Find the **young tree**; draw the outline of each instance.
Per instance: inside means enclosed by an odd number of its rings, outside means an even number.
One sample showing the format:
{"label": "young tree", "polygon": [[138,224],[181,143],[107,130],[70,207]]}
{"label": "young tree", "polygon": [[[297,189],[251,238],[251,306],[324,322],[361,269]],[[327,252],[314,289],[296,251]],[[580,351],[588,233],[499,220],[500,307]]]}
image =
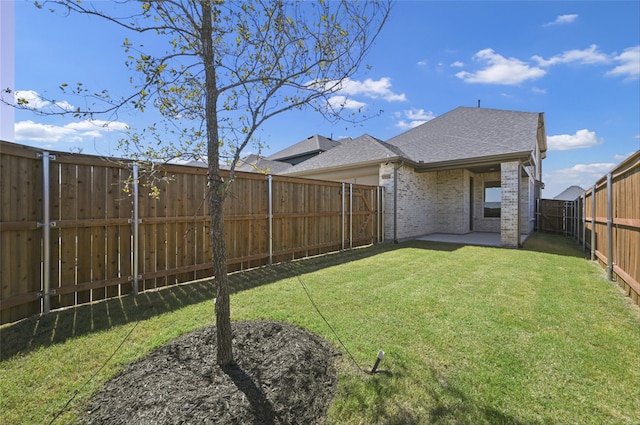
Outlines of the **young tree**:
{"label": "young tree", "polygon": [[[215,304],[217,335],[217,363],[222,366],[233,363],[232,340],[223,211],[225,198],[234,179],[234,170],[244,148],[256,140],[256,130],[268,119],[294,109],[311,108],[331,120],[355,120],[363,117],[344,116],[342,108],[329,100],[362,64],[365,55],[380,31],[391,9],[390,0],[363,1],[339,0],[306,2],[278,0],[172,0],[123,2],[119,14],[101,9],[105,3],[74,0],[57,0],[38,5],[62,6],[66,11],[99,17],[143,36],[147,33],[165,42],[163,51],[156,52],[125,39],[124,47],[129,54],[128,66],[142,75],[130,96],[114,99],[105,94],[86,93],[103,102],[99,107],[74,110],[75,115],[91,115],[115,111],[128,105],[142,111],[150,105],[157,108],[166,126],[178,130],[170,132],[179,142],[165,144],[160,156],[176,156],[176,152],[197,150],[199,146],[206,146],[211,224],[212,261],[217,289]],[[221,153],[229,154],[229,177],[225,182],[220,173]],[[143,144],[148,133],[146,128],[142,133],[131,136],[130,143]],[[165,146],[171,146],[177,151],[170,153]],[[75,93],[85,93],[79,85]]]}

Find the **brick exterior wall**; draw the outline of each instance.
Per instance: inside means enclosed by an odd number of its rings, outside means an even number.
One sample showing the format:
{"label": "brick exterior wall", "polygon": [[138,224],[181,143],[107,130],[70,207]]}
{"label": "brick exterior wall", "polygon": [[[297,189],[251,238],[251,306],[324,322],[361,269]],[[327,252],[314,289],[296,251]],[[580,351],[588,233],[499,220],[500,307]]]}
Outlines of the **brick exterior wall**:
{"label": "brick exterior wall", "polygon": [[[393,241],[394,236],[398,239],[404,239],[435,232],[435,225],[434,219],[436,212],[436,194],[434,190],[436,186],[436,182],[433,173],[415,173],[410,166],[389,163],[380,165],[380,185],[385,188],[385,239]],[[397,165],[397,175],[398,184],[397,209],[397,222],[396,235],[394,235],[394,190],[394,169]]]}
{"label": "brick exterior wall", "polygon": [[440,171],[434,173],[436,176],[437,192],[436,205],[436,231],[442,233],[463,234],[469,232],[469,174],[467,170],[460,169],[456,170]]}
{"label": "brick exterior wall", "polygon": [[495,233],[500,232],[500,218],[494,217],[484,217],[484,188],[486,182],[491,182],[500,181],[501,176],[499,171],[483,173],[471,174],[474,179],[474,221],[473,230],[480,232],[491,232]]}
{"label": "brick exterior wall", "polygon": [[500,223],[501,227],[501,245],[507,247],[518,247],[520,242],[520,186],[521,181],[520,172],[520,162],[507,162],[501,164],[501,186],[502,190]]}
{"label": "brick exterior wall", "polygon": [[[502,163],[500,171],[484,173],[473,173],[465,169],[417,173],[409,166],[390,163],[380,165],[379,174],[379,185],[385,187],[385,239],[389,241],[406,239],[433,233],[465,234],[471,231],[488,232],[501,232],[503,246],[518,247],[520,240],[520,233],[532,233],[535,220],[535,179],[529,176],[521,177],[522,168],[519,162]],[[502,182],[501,218],[484,217],[484,194],[486,182]],[[397,172],[398,187],[397,208],[397,215],[394,223],[394,167],[398,167]]]}

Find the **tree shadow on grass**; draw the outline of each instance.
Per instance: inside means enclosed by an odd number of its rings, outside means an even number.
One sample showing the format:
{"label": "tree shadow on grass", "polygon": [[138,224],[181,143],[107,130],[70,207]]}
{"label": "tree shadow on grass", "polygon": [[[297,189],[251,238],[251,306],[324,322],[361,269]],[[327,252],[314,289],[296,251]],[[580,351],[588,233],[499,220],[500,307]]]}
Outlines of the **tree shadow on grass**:
{"label": "tree shadow on grass", "polygon": [[[363,375],[351,376],[341,380],[339,393],[349,396],[351,411],[358,411],[364,416],[375,418],[375,422],[387,425],[424,425],[428,424],[489,425],[497,424],[512,425],[533,425],[535,422],[526,422],[511,416],[494,407],[485,405],[473,399],[447,381],[443,374],[431,366],[431,378],[426,382],[415,383],[413,375],[402,363],[396,361],[389,372],[363,377]],[[425,395],[421,397],[423,404],[417,407],[416,400],[398,400],[394,395],[403,392],[399,388],[408,385],[418,385]]]}
{"label": "tree shadow on grass", "polygon": [[[207,279],[143,292],[136,296],[124,296],[51,312],[47,315],[34,316],[0,328],[0,361],[5,360],[19,353],[23,353],[63,342],[68,339],[147,319],[191,305],[213,300],[215,296],[215,280]],[[233,273],[229,275],[231,293],[236,293],[272,283],[281,280],[317,271],[326,268],[359,260],[386,252],[409,248],[453,252],[464,245],[422,241],[407,241],[399,244],[385,243],[307,258]],[[525,243],[525,249],[536,251],[581,256],[582,252],[573,241],[561,236],[543,234],[538,237],[535,233]]]}
{"label": "tree shadow on grass", "polygon": [[[206,279],[142,292],[136,296],[127,295],[65,309],[55,310],[46,315],[34,316],[0,328],[0,361],[6,360],[19,353],[23,353],[64,342],[68,339],[147,319],[192,305],[214,300],[216,291],[214,279]],[[380,244],[374,246],[359,248],[237,272],[229,274],[230,292],[236,293],[337,265],[359,260],[401,247],[393,244]]]}

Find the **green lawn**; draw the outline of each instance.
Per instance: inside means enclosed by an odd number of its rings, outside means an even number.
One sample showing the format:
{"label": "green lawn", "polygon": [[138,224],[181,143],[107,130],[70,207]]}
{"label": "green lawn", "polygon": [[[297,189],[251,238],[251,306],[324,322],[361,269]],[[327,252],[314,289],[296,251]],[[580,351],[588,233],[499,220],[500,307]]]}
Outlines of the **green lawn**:
{"label": "green lawn", "polygon": [[[629,301],[599,266],[586,260],[576,243],[561,236],[533,235],[522,250],[512,250],[420,242],[380,245],[233,275],[232,320],[267,318],[295,323],[327,338],[344,352],[333,333],[312,306],[299,280],[307,286],[314,300],[362,369],[370,369],[380,348],[387,353],[376,376],[361,372],[346,353],[340,358],[338,390],[329,413],[331,424],[640,424],[640,309]],[[59,312],[0,328],[2,359],[0,366],[0,424],[48,423],[63,409],[54,423],[74,423],[90,394],[123,366],[178,335],[213,323],[212,283],[201,282]]]}

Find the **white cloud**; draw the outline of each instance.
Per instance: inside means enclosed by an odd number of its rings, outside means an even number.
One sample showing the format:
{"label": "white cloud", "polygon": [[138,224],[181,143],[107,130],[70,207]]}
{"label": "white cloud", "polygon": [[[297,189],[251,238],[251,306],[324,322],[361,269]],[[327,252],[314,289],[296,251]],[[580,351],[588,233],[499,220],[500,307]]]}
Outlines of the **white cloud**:
{"label": "white cloud", "polygon": [[578,131],[573,135],[566,134],[553,136],[548,136],[547,140],[548,144],[548,149],[551,151],[558,151],[592,147],[603,143],[603,141],[596,136],[595,132],[583,129]]}
{"label": "white cloud", "polygon": [[328,99],[328,103],[330,104],[332,108],[337,109],[360,109],[366,106],[366,103],[361,102],[351,99],[350,99],[345,96],[340,95],[336,95]]}
{"label": "white cloud", "polygon": [[[506,58],[489,48],[478,51],[473,58],[477,62],[485,63],[484,68],[474,72],[462,71],[455,73],[457,77],[468,83],[475,83],[516,85],[528,80],[535,80],[545,76],[549,67],[561,64],[576,63],[582,65],[591,65],[617,63],[616,67],[605,74],[609,76],[621,76],[628,80],[634,80],[640,78],[640,45],[628,48],[618,55],[603,53],[597,45],[593,44],[585,49],[571,49],[546,59],[538,55],[533,55],[531,59],[536,65],[512,57]],[[449,66],[453,67],[463,67],[462,62],[456,61]]]}
{"label": "white cloud", "polygon": [[25,141],[50,143],[65,142],[81,142],[86,138],[99,138],[111,131],[125,131],[129,128],[126,123],[114,121],[110,122],[99,120],[87,120],[79,122],[74,122],[61,126],[39,123],[28,120],[15,123],[15,135],[16,141]]}
{"label": "white cloud", "polygon": [[628,80],[633,80],[640,77],[640,45],[628,48],[618,55],[613,54],[611,55],[599,51],[597,45],[593,44],[589,48],[581,50],[569,50],[548,59],[545,59],[536,55],[531,58],[542,67],[547,67],[559,64],[576,63],[585,65],[600,64],[608,64],[614,62],[619,64],[605,74],[609,76],[621,76]]}
{"label": "white cloud", "polygon": [[547,94],[547,91],[548,90],[537,87],[534,87],[530,90],[533,92],[539,94]]}
{"label": "white cloud", "polygon": [[413,108],[405,111],[398,115],[405,118],[409,120],[402,119],[396,123],[396,127],[403,129],[409,129],[414,128],[431,120],[435,118],[435,115],[430,111],[427,112],[423,109],[417,109]]}
{"label": "white cloud", "polygon": [[80,141],[78,137],[74,136],[75,131],[65,127],[50,125],[48,124],[36,123],[30,120],[17,122],[15,124],[15,135],[16,141],[50,142],[57,142],[63,140],[74,142]]}
{"label": "white cloud", "polygon": [[614,57],[614,60],[621,63],[605,75],[618,76],[626,76],[626,80],[636,79],[640,77],[640,45],[625,49],[623,53]]}
{"label": "white cloud", "polygon": [[592,163],[590,164],[577,164],[572,167],[567,169],[559,170],[566,174],[580,175],[581,174],[591,174],[596,176],[596,179],[601,177],[610,171],[616,164],[612,163]]}
{"label": "white cloud", "polygon": [[371,98],[382,98],[388,102],[401,101],[406,101],[405,93],[399,94],[394,93],[391,89],[391,79],[387,77],[383,77],[378,80],[374,80],[370,78],[362,81],[353,80],[349,78],[345,79],[341,85],[337,87],[336,92],[346,95],[360,95]]}
{"label": "white cloud", "polygon": [[558,55],[552,57],[548,60],[536,55],[531,58],[537,62],[539,66],[546,67],[558,64],[577,62],[581,64],[587,64],[610,63],[611,59],[609,55],[598,51],[598,45],[592,44],[589,48],[580,50],[575,49],[566,51]]}
{"label": "white cloud", "polygon": [[34,109],[40,109],[49,104],[49,102],[41,99],[38,93],[32,90],[19,90],[14,93],[15,101],[16,104],[26,104],[29,108]]}
{"label": "white cloud", "polygon": [[584,188],[589,188],[603,176],[607,174],[615,165],[614,163],[593,163],[589,164],[577,164],[571,167],[559,169],[547,172],[543,177],[545,188],[543,197],[548,198],[555,196],[568,187],[574,185]]}
{"label": "white cloud", "polygon": [[453,67],[460,68],[464,67],[464,63],[460,61],[456,61],[451,64],[450,63],[450,67]]}
{"label": "white cloud", "polygon": [[19,90],[14,93],[15,104],[22,105],[28,109],[49,112],[71,111],[75,109],[74,106],[66,101],[58,101],[48,100],[42,97],[38,92],[31,90]]}
{"label": "white cloud", "polygon": [[421,60],[417,62],[417,65],[420,66],[427,66],[428,63],[427,60]]}
{"label": "white cloud", "polygon": [[577,20],[578,16],[577,14],[566,14],[564,15],[559,15],[554,21],[546,23],[542,26],[549,26],[566,24],[571,23]]}
{"label": "white cloud", "polygon": [[590,186],[603,176],[607,174],[616,164],[612,163],[592,163],[590,164],[577,164],[569,168],[559,169],[549,173],[553,177],[563,182],[576,184],[582,187],[588,187]]}
{"label": "white cloud", "polygon": [[457,73],[456,76],[466,82],[471,83],[481,83],[511,85],[516,85],[528,80],[534,80],[540,78],[546,74],[546,71],[537,67],[533,67],[526,63],[516,58],[506,58],[490,49],[485,49],[478,52],[473,56],[475,60],[486,63],[488,67],[473,73],[462,71]]}
{"label": "white cloud", "polygon": [[86,120],[78,122],[73,122],[64,126],[77,131],[124,131],[125,131],[129,128],[126,123],[114,121],[112,122],[101,120]]}
{"label": "white cloud", "polygon": [[[621,162],[625,159],[629,157],[636,152],[632,151],[625,154],[615,154],[613,158],[617,161]],[[639,137],[640,139],[640,136]]]}

